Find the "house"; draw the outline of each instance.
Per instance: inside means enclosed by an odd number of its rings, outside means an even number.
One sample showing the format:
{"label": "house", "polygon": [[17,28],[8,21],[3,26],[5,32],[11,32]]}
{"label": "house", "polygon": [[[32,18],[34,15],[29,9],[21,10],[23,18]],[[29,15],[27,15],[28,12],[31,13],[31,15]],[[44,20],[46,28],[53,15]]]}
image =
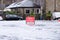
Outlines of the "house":
{"label": "house", "polygon": [[29,14],[33,11],[35,15],[35,19],[39,19],[40,15],[41,6],[39,5],[38,5],[32,1],[30,0],[23,0],[23,1],[16,3],[18,2],[13,3],[7,7],[5,8],[9,8],[13,10],[11,11],[14,11],[19,15],[23,17],[25,20],[26,16],[31,15]]}

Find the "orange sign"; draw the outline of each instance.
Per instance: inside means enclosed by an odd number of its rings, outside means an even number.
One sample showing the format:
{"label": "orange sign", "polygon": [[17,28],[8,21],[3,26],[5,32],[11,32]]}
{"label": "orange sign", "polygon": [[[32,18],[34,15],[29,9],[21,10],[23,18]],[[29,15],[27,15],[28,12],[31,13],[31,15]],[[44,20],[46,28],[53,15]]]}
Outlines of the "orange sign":
{"label": "orange sign", "polygon": [[26,17],[26,23],[29,23],[30,21],[31,24],[35,22],[35,17],[28,17],[30,16]]}

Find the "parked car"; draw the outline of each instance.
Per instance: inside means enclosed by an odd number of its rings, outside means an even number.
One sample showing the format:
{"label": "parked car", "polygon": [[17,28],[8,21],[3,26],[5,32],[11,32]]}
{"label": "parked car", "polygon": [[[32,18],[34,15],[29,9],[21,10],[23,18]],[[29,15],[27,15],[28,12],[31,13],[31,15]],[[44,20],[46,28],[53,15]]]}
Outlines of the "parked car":
{"label": "parked car", "polygon": [[54,12],[52,13],[53,15],[53,19],[55,20],[59,20],[60,18],[60,12]]}
{"label": "parked car", "polygon": [[7,14],[5,18],[5,20],[22,20],[23,18],[23,17],[16,15],[11,14]]}

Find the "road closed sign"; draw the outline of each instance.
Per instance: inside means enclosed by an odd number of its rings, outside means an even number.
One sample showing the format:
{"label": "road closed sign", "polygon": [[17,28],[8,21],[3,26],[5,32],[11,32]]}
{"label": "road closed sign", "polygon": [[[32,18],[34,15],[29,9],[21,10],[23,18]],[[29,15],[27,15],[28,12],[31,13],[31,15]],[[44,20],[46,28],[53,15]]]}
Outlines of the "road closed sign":
{"label": "road closed sign", "polygon": [[26,23],[30,25],[34,25],[35,21],[35,17],[28,16],[27,18],[26,16]]}

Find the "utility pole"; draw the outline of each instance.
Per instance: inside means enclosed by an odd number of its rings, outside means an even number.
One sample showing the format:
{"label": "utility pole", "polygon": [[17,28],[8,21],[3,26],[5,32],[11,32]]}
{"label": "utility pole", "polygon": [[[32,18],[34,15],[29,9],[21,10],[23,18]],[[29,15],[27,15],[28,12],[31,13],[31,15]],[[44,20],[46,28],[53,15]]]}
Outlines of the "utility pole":
{"label": "utility pole", "polygon": [[54,0],[54,13],[56,10],[56,0]]}
{"label": "utility pole", "polygon": [[1,4],[3,4],[3,0],[1,0]]}
{"label": "utility pole", "polygon": [[1,0],[1,6],[2,4],[1,8],[3,11],[4,8],[3,7],[4,5],[3,0]]}
{"label": "utility pole", "polygon": [[43,15],[42,14],[43,19],[45,19],[46,9],[46,0],[43,0],[43,6],[42,13]]}

